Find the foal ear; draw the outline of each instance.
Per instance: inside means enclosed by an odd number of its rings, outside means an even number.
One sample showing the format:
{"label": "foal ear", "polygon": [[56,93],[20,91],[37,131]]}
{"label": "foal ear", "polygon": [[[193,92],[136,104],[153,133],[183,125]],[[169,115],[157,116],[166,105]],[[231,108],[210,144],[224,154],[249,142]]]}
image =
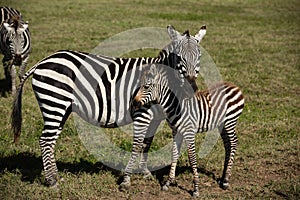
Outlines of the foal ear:
{"label": "foal ear", "polygon": [[157,73],[157,68],[155,64],[153,64],[150,66],[150,70],[149,70],[151,75],[155,76]]}
{"label": "foal ear", "polygon": [[206,33],[206,25],[203,25],[200,29],[200,30],[195,36],[195,37],[198,41],[199,44],[205,35]]}
{"label": "foal ear", "polygon": [[181,34],[177,31],[175,29],[172,25],[168,25],[167,30],[168,33],[171,40],[175,41],[178,40],[179,36],[181,36]]}

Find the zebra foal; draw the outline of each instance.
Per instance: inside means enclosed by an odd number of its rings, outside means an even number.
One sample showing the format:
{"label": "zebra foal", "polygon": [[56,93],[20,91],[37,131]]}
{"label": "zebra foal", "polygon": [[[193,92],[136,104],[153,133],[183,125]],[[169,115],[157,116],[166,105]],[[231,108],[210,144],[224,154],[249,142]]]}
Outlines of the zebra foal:
{"label": "zebra foal", "polygon": [[5,77],[9,86],[11,83],[11,89],[13,96],[16,92],[16,66],[20,66],[19,73],[20,80],[24,73],[28,60],[31,49],[31,40],[30,33],[28,27],[28,23],[23,21],[21,13],[17,10],[12,8],[6,7],[0,7],[0,51],[4,56],[2,61],[5,71]]}
{"label": "zebra foal", "polygon": [[161,65],[153,65],[144,68],[144,72],[141,79],[141,86],[137,94],[134,98],[133,104],[137,110],[142,109],[146,104],[153,103],[160,104],[165,114],[169,125],[173,131],[173,141],[172,160],[171,167],[168,179],[163,187],[164,191],[168,189],[170,185],[175,179],[175,174],[176,164],[179,156],[182,139],[185,139],[188,149],[188,155],[190,164],[193,170],[194,180],[194,196],[199,196],[199,179],[197,169],[197,163],[195,149],[195,134],[198,132],[205,132],[213,129],[218,128],[222,137],[225,149],[225,157],[223,173],[219,183],[223,189],[229,188],[229,182],[238,140],[236,134],[235,130],[238,118],[242,112],[244,105],[244,99],[241,91],[237,86],[227,82],[218,84],[205,91],[197,91],[192,98],[186,96],[186,88],[182,89],[178,88],[176,83],[179,80],[173,70]]}
{"label": "zebra foal", "polygon": [[[153,135],[159,124],[155,123],[155,127],[150,129],[149,125],[152,119],[156,119],[161,113],[156,113],[151,109],[146,109],[134,119],[131,107],[132,98],[139,86],[139,82],[143,66],[148,63],[159,63],[164,64],[176,70],[180,73],[181,78],[179,83],[188,81],[192,86],[195,86],[195,80],[200,68],[200,59],[201,53],[199,44],[206,32],[206,28],[204,25],[195,37],[190,35],[188,31],[182,34],[175,30],[173,26],[168,26],[167,31],[172,41],[166,47],[162,49],[157,57],[125,58],[110,57],[68,50],[59,51],[45,58],[32,67],[22,78],[14,101],[12,115],[12,126],[15,137],[15,142],[17,142],[20,135],[22,120],[21,105],[23,85],[28,78],[32,75],[32,86],[44,120],[44,127],[39,141],[42,154],[42,159],[45,173],[46,183],[51,186],[55,186],[58,179],[58,172],[54,155],[54,149],[58,138],[69,115],[73,112],[77,113],[81,118],[94,125],[109,128],[114,128],[135,122],[136,130],[135,135]],[[133,163],[136,157],[134,152],[131,157],[130,161],[125,170],[125,180],[122,185],[130,186],[130,176],[132,172]],[[145,173],[150,173],[146,165],[147,156],[143,156],[141,160],[141,167]],[[152,139],[145,141],[145,147],[144,152],[147,152],[151,143]]]}

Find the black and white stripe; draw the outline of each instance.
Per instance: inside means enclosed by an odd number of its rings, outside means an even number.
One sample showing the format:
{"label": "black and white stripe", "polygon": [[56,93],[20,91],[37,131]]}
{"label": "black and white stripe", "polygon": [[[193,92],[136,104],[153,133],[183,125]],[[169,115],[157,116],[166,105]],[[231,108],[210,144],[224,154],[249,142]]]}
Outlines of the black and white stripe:
{"label": "black and white stripe", "polygon": [[0,51],[4,56],[2,61],[5,69],[5,73],[6,79],[9,85],[11,84],[12,94],[15,94],[16,90],[16,66],[20,66],[19,74],[20,79],[23,75],[28,61],[29,55],[31,48],[31,40],[30,33],[28,27],[28,23],[23,21],[21,13],[17,10],[12,8],[6,7],[0,7]]}
{"label": "black and white stripe", "polygon": [[[186,58],[181,56],[181,52],[171,52],[170,49],[178,49],[177,45],[182,45],[184,39],[194,45],[193,48],[199,49],[199,41],[193,37],[185,34],[174,40],[161,51],[158,57],[150,58],[116,58],[90,54],[81,52],[66,50],[59,51],[49,56],[38,63],[29,70],[23,77],[20,84],[14,104],[12,116],[12,124],[15,135],[15,142],[17,142],[21,128],[21,97],[23,85],[30,75],[33,75],[32,82],[33,89],[43,116],[44,122],[44,127],[40,140],[40,144],[45,173],[46,180],[49,185],[55,185],[57,178],[57,169],[54,157],[54,148],[58,137],[63,128],[64,124],[71,112],[75,112],[81,117],[90,123],[98,126],[112,128],[131,123],[135,120],[132,117],[131,100],[139,86],[139,81],[143,66],[148,63],[159,63],[167,65],[173,68],[181,68],[181,60],[186,60]],[[156,129],[148,130],[150,122],[148,119],[152,119],[156,117],[152,111],[147,109],[141,114],[145,117],[137,119],[135,125],[141,127],[136,129],[136,135],[142,134],[147,135],[141,131],[155,132]],[[173,27],[169,26],[167,31],[178,34]],[[130,165],[126,168],[129,176],[132,170],[132,166]],[[198,60],[201,53],[194,55],[193,59]],[[189,65],[194,71],[196,66]],[[144,157],[142,163],[146,163],[146,157]],[[195,49],[191,49],[191,53],[194,54]],[[189,61],[193,64],[197,61]]]}
{"label": "black and white stripe", "polygon": [[228,180],[230,176],[237,144],[237,138],[235,130],[238,118],[242,112],[244,105],[244,99],[241,90],[236,86],[231,83],[219,83],[205,91],[198,91],[191,99],[187,95],[188,89],[175,87],[173,83],[180,80],[174,76],[174,72],[167,70],[165,66],[157,65],[152,65],[144,69],[146,70],[142,77],[142,85],[134,99],[134,104],[136,107],[145,106],[151,102],[155,102],[161,105],[166,114],[167,120],[174,133],[173,157],[169,177],[163,189],[168,189],[170,183],[174,181],[176,165],[179,155],[182,138],[184,138],[187,144],[190,163],[193,169],[194,179],[194,195],[199,195],[199,180],[197,170],[197,163],[195,151],[195,134],[198,132],[203,132],[218,128],[222,137],[225,149],[225,158],[223,174],[220,180],[220,186],[226,190],[229,186]]}

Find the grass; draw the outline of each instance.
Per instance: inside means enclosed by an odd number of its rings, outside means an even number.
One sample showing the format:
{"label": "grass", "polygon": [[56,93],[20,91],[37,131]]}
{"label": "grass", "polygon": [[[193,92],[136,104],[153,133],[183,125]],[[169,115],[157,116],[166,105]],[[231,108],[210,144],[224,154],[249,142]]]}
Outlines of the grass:
{"label": "grass", "polygon": [[[229,191],[222,191],[215,181],[221,174],[224,152],[220,139],[207,157],[199,160],[198,168],[201,182],[200,188],[201,198],[208,199],[271,199],[299,199],[300,181],[299,127],[300,117],[300,64],[299,60],[300,50],[300,2],[295,0],[281,1],[234,0],[192,1],[121,1],[115,0],[107,1],[85,0],[49,1],[31,0],[27,1],[3,0],[0,5],[7,5],[18,9],[22,12],[24,19],[28,21],[33,40],[33,50],[29,61],[28,68],[46,56],[60,49],[71,49],[90,52],[102,41],[114,35],[130,29],[144,27],[157,27],[164,28],[170,23],[182,32],[189,29],[194,35],[203,23],[208,26],[207,34],[201,44],[212,58],[224,79],[235,83],[242,89],[246,99],[246,106],[238,124],[239,146],[237,152]],[[177,174],[177,185],[166,192],[160,191],[160,185],[169,173],[167,167],[154,172],[154,180],[143,180],[140,174],[132,177],[132,186],[129,191],[121,192],[118,189],[122,173],[107,166],[89,152],[76,132],[73,115],[68,121],[58,141],[56,148],[56,157],[60,175],[64,178],[59,190],[50,189],[45,187],[38,139],[42,129],[41,115],[30,84],[26,82],[23,97],[23,124],[20,144],[16,146],[11,144],[12,140],[9,117],[11,108],[12,96],[7,92],[0,97],[0,188],[0,198],[8,199],[157,199],[189,198],[192,187],[192,175],[187,160],[187,155],[183,154],[179,160]],[[118,129],[111,129],[105,134],[121,149],[129,150],[131,146],[131,136]],[[152,150],[157,150],[170,139],[170,130],[166,127],[156,135]],[[138,50],[125,56],[153,55],[153,51],[144,51]],[[199,134],[196,141],[199,149],[206,134]],[[199,77],[198,86],[205,88],[204,79]],[[4,80],[3,68],[0,68],[0,82]],[[100,148],[99,152],[105,155],[106,151]],[[120,158],[124,164],[127,158]]]}

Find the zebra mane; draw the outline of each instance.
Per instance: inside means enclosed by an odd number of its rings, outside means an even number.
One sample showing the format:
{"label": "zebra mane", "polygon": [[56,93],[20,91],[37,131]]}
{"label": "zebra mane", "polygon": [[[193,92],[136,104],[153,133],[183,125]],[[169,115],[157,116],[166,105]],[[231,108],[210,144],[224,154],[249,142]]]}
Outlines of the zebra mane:
{"label": "zebra mane", "polygon": [[152,76],[160,77],[161,82],[158,83],[161,84],[167,84],[165,85],[172,93],[176,94],[177,98],[181,99],[184,98],[190,98],[194,96],[194,92],[191,85],[186,81],[185,80],[182,84],[182,79],[178,71],[168,66],[160,64],[153,64],[146,68],[146,70],[151,71],[151,67],[157,69],[151,72]]}
{"label": "zebra mane", "polygon": [[190,37],[190,35],[189,30],[187,30],[182,34],[185,35],[188,37]]}
{"label": "zebra mane", "polygon": [[12,16],[9,20],[9,25],[11,26],[16,30],[20,27],[22,26],[21,20],[22,20],[20,16],[14,15],[16,16]]}

